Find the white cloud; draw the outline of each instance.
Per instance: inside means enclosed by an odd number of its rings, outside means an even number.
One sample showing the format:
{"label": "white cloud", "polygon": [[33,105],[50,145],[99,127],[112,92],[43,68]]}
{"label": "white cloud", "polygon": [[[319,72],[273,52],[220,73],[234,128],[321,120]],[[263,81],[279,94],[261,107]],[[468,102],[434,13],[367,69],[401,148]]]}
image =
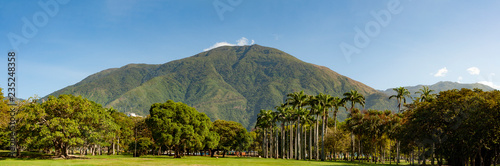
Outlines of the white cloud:
{"label": "white cloud", "polygon": [[480,69],[479,69],[476,67],[471,67],[466,70],[470,73],[468,74],[475,75],[479,75],[480,73]]}
{"label": "white cloud", "polygon": [[463,79],[462,75],[461,77],[460,75],[458,78],[458,81],[456,82],[460,83],[461,83],[461,82]]}
{"label": "white cloud", "polygon": [[498,90],[500,90],[500,85],[496,85],[492,82],[488,81],[482,81],[478,82],[478,83],[486,85]]}
{"label": "white cloud", "polygon": [[227,42],[218,42],[211,46],[211,47],[204,49],[204,51],[208,51],[215,48],[223,46],[238,46],[251,45],[252,45],[256,42],[253,40],[252,39],[250,44],[249,44],[249,40],[247,38],[243,37],[242,38],[237,40],[236,42],[237,42],[236,44],[232,44]]}
{"label": "white cloud", "polygon": [[438,70],[438,71],[435,75],[434,73],[434,77],[444,77],[448,72],[447,68],[445,66],[444,68]]}

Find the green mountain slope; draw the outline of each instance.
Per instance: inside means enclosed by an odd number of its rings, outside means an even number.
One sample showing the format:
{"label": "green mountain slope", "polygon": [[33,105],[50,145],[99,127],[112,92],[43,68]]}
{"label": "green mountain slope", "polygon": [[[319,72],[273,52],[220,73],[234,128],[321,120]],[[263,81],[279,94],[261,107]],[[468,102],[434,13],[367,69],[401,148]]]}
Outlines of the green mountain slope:
{"label": "green mountain slope", "polygon": [[[257,45],[247,46],[221,47],[186,58],[159,65],[133,64],[127,65],[121,68],[110,69],[91,75],[78,83],[55,92],[50,95],[68,94],[81,95],[108,107],[113,107],[122,112],[132,112],[147,116],[150,105],[159,102],[164,102],[171,99],[177,102],[182,102],[194,107],[198,110],[205,113],[213,120],[219,119],[236,121],[242,123],[248,130],[253,126],[256,120],[256,116],[260,109],[272,109],[277,105],[285,100],[286,94],[302,90],[308,94],[315,95],[319,93],[324,93],[341,97],[344,92],[355,89],[367,97],[366,108],[382,109],[390,109],[395,110],[395,101],[389,101],[387,95],[363,84],[341,75],[325,67],[306,63],[284,52],[277,49]],[[346,118],[343,113],[340,119]]]}
{"label": "green mountain slope", "polygon": [[[494,90],[494,89],[486,85],[478,83],[470,84],[465,84],[454,82],[447,81],[443,81],[432,85],[424,85],[410,86],[404,87],[409,90],[412,95],[412,97],[419,97],[417,96],[419,95],[414,93],[417,92],[425,86],[426,86],[430,87],[428,88],[435,91],[432,93],[440,93],[438,92],[443,91],[455,89],[459,89],[459,90],[463,88],[472,89],[476,88],[481,89],[485,91],[489,91]],[[382,91],[382,92],[389,96],[396,94],[394,90],[390,89],[386,89],[388,90]]]}

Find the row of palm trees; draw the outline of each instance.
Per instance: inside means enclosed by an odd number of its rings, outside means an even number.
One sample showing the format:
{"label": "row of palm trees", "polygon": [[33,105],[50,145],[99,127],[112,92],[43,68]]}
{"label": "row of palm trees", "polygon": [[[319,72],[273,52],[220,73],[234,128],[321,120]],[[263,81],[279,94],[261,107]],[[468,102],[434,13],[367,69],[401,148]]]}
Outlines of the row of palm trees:
{"label": "row of palm trees", "polygon": [[[361,94],[354,90],[349,91],[351,92],[344,93],[343,98],[336,97],[326,94],[321,93],[315,96],[305,94],[304,91],[292,93],[287,95],[286,103],[276,107],[276,112],[269,110],[261,110],[257,119],[256,127],[263,129],[263,151],[266,158],[270,157],[288,159],[298,159],[296,160],[306,159],[306,155],[311,160],[325,160],[325,149],[324,145],[327,125],[328,123],[328,115],[333,111],[334,129],[336,133],[337,125],[337,113],[341,107],[348,108],[351,115],[356,103],[364,107],[365,99]],[[278,142],[279,133],[281,133],[281,146],[278,146]],[[281,128],[277,127],[277,123],[281,124]],[[278,147],[281,147],[281,153],[279,153]],[[350,104],[350,107],[346,107],[346,104]],[[285,141],[288,135],[289,141]],[[309,131],[309,137],[306,136]],[[306,146],[308,140],[309,146]],[[321,148],[318,147],[321,142]],[[288,142],[288,146],[284,144]],[[354,148],[351,150],[354,152]],[[321,141],[319,139],[321,136]],[[315,145],[313,146],[313,141]]]}
{"label": "row of palm trees", "polygon": [[[321,93],[315,96],[305,94],[304,91],[292,93],[287,95],[286,102],[275,107],[276,111],[268,110],[261,110],[257,119],[256,128],[263,129],[263,140],[262,149],[265,157],[289,159],[298,159],[296,160],[306,159],[325,160],[325,137],[327,134],[328,115],[333,112],[333,132],[337,133],[337,116],[339,109],[344,108],[348,111],[350,118],[360,110],[355,108],[358,105],[364,108],[365,104],[365,97],[356,90],[352,90],[343,94],[343,98],[336,97]],[[397,93],[389,97],[389,99],[395,98],[398,102],[398,113],[402,112],[406,103],[407,98],[411,98],[410,93],[407,89],[402,87],[392,89]],[[434,96],[427,86],[417,92],[421,96],[416,100],[427,101],[432,100]],[[351,130],[351,140],[350,159],[354,161],[355,153],[355,135],[354,130]],[[400,141],[395,140],[396,144],[396,158],[400,159]],[[360,143],[357,148],[361,148]],[[399,160],[395,161],[399,164]]]}

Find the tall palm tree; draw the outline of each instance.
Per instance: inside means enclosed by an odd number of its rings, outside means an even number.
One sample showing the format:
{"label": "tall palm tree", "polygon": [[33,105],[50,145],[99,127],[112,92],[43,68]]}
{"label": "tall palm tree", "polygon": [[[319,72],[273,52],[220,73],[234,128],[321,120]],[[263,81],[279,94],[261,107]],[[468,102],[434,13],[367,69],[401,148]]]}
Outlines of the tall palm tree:
{"label": "tall palm tree", "polygon": [[[293,105],[295,109],[296,108],[300,109],[308,103],[306,103],[307,99],[307,95],[303,92],[305,91],[302,91],[293,93],[287,95],[287,103]],[[300,127],[300,116],[296,116],[297,119],[296,124],[296,132],[297,136],[295,148],[296,159],[300,159],[300,155],[297,155],[297,146],[299,142],[298,142],[300,139],[300,135],[299,131]]]}
{"label": "tall palm tree", "polygon": [[423,86],[423,87],[421,90],[420,88],[418,92],[415,92],[415,94],[420,94],[420,97],[419,98],[421,102],[433,101],[431,100],[435,99],[436,95],[437,94],[430,94],[435,91],[434,90],[430,90],[428,86]]}
{"label": "tall palm tree", "polygon": [[281,105],[276,107],[277,111],[277,116],[274,118],[277,118],[281,123],[281,133],[282,139],[281,143],[282,151],[281,156],[283,160],[285,157],[285,153],[286,149],[285,144],[285,140],[286,136],[285,131],[285,127],[288,120],[289,115],[290,113],[285,104],[281,104]]}
{"label": "tall palm tree", "polygon": [[334,131],[336,131],[337,127],[337,115],[340,107],[345,107],[345,103],[342,99],[338,97],[334,97],[331,101],[331,104],[330,104],[333,108],[334,126]]}
{"label": "tall palm tree", "polygon": [[[298,108],[300,109],[296,109],[296,115],[298,119],[297,128],[298,128],[297,133],[297,148],[298,146],[297,152],[298,150],[297,156],[297,160],[301,160],[304,153],[302,153],[303,147],[302,149],[301,140],[301,135],[303,131],[301,131],[305,123],[305,121],[307,118],[309,111],[308,111],[304,108]],[[303,139],[305,139],[304,137]]]}
{"label": "tall palm tree", "polygon": [[[390,99],[393,98],[396,98],[398,102],[398,113],[401,113],[402,111],[402,107],[406,102],[406,97],[411,97],[410,94],[411,94],[406,88],[402,87],[397,87],[399,88],[394,88],[392,89],[398,93],[396,95],[392,95],[388,98]],[[400,156],[399,151],[400,143],[401,142],[397,141],[397,148],[396,150],[397,154],[397,158],[396,163],[399,164],[400,160],[399,162]]]}
{"label": "tall palm tree", "polygon": [[[351,103],[351,107],[349,110],[350,113],[349,116],[352,117],[354,108],[356,103],[358,103],[364,107],[365,103],[365,99],[363,95],[359,94],[356,90],[352,90],[349,92],[347,92],[343,94],[344,96],[345,97],[341,100],[346,103],[349,102]],[[355,159],[354,158],[354,141],[355,141],[353,132],[351,132],[352,146],[351,160]]]}
{"label": "tall palm tree", "polygon": [[320,119],[319,117],[323,108],[319,103],[317,96],[310,96],[308,102],[309,107],[310,105],[310,115],[316,115],[315,122],[314,132],[315,132],[314,136],[315,148],[315,160],[319,160],[320,155],[319,152],[319,123]]}
{"label": "tall palm tree", "polygon": [[262,109],[258,115],[257,120],[256,127],[262,128],[263,130],[263,151],[265,158],[268,158],[268,148],[267,133],[267,129],[271,127],[272,126],[270,122],[271,122],[273,118],[273,114],[271,110],[264,110]]}
{"label": "tall palm tree", "polygon": [[[334,133],[338,132],[337,131],[337,114],[339,110],[340,107],[345,107],[345,105],[342,99],[338,97],[334,97],[331,101],[331,104],[330,104],[333,108],[333,113],[334,113],[333,115],[334,119],[333,117],[334,123]],[[333,153],[334,157],[336,153],[335,151],[335,147],[333,147]]]}
{"label": "tall palm tree", "polygon": [[402,107],[406,102],[406,97],[411,97],[410,95],[411,93],[406,88],[402,87],[397,87],[399,88],[393,88],[393,90],[398,94],[394,95],[391,95],[389,98],[389,99],[396,98],[398,102],[398,113],[401,113],[402,111]]}
{"label": "tall palm tree", "polygon": [[322,140],[321,161],[323,161],[325,160],[325,156],[324,145],[325,140],[324,140],[326,128],[326,120],[328,115],[327,112],[328,112],[327,110],[330,106],[331,108],[331,100],[333,100],[333,97],[329,95],[320,93],[317,97],[320,105],[321,105],[323,109],[322,112],[322,132],[321,134]]}

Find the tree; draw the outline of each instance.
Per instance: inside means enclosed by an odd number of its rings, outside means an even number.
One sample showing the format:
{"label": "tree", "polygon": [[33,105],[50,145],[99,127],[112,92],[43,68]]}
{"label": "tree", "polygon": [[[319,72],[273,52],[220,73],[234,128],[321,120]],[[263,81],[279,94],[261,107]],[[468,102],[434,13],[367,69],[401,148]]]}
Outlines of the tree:
{"label": "tree", "polygon": [[319,160],[320,155],[319,150],[319,125],[320,119],[319,117],[322,112],[323,108],[322,105],[319,104],[319,101],[317,96],[309,96],[308,100],[308,104],[310,107],[310,115],[316,115],[316,118],[314,118],[315,123],[314,130],[315,128],[314,135],[315,149],[314,147],[315,153],[315,159],[316,161]]}
{"label": "tree", "polygon": [[[339,110],[340,107],[345,107],[345,103],[344,102],[341,98],[337,97],[333,97],[331,101],[330,106],[333,107],[333,114],[334,128],[334,132],[337,133],[337,114]],[[336,150],[335,152],[335,147],[331,148],[334,150],[333,153],[335,154]],[[335,145],[334,143],[333,145]]]}
{"label": "tree", "polygon": [[396,98],[398,102],[398,113],[400,113],[402,112],[402,108],[403,106],[406,102],[406,97],[410,97],[410,93],[411,94],[406,88],[402,87],[397,87],[399,88],[393,88],[393,89],[397,94],[395,95],[391,95],[389,98],[389,99]]}
{"label": "tree", "polygon": [[8,99],[7,101],[4,97],[4,95],[2,92],[2,88],[0,88],[0,149],[7,149],[10,145],[10,130],[8,126],[9,126],[10,117],[9,110],[10,112],[10,108],[8,105]]}
{"label": "tree", "polygon": [[263,153],[266,159],[267,157],[268,159],[268,145],[267,132],[268,128],[271,128],[272,126],[271,122],[274,117],[273,118],[273,114],[271,110],[260,110],[260,112],[258,115],[257,119],[256,128],[262,128],[263,130],[263,142],[262,140],[263,146]]}
{"label": "tree", "polygon": [[19,120],[18,127],[22,132],[18,134],[23,135],[23,140],[19,141],[29,148],[44,148],[51,147],[55,149],[55,155],[61,157],[68,157],[68,149],[71,147],[80,146],[87,142],[98,144],[100,143],[107,142],[106,138],[114,134],[107,131],[116,129],[111,117],[106,110],[105,110],[98,104],[78,96],[68,95],[61,95],[57,98],[50,96],[47,101],[40,104],[35,102],[24,105],[15,118]]}
{"label": "tree", "polygon": [[[308,96],[303,92],[305,91],[302,91],[293,93],[287,95],[288,98],[286,99],[287,103],[293,105],[294,108],[298,108],[299,109],[306,105]],[[297,118],[296,123],[296,133],[295,152],[295,158],[298,160],[300,160],[300,155],[296,152],[298,152],[297,146],[299,142],[300,138],[299,130],[300,126],[300,116],[294,116]]]}
{"label": "tree", "polygon": [[151,130],[153,138],[157,145],[173,146],[175,153],[175,158],[181,158],[181,154],[183,154],[186,149],[200,150],[204,147],[203,143],[206,136],[209,135],[211,124],[210,120],[205,113],[200,113],[194,108],[190,107],[183,103],[178,102],[176,103],[169,99],[166,103],[156,103],[151,106],[150,111],[150,117],[146,119],[146,123],[149,129]]}
{"label": "tree", "polygon": [[[411,94],[406,88],[402,87],[397,87],[399,88],[393,88],[393,90],[398,94],[394,95],[391,95],[389,98],[389,99],[396,98],[398,102],[398,113],[401,113],[402,111],[402,107],[406,102],[406,97],[410,97],[410,93]],[[396,163],[399,164],[400,157],[399,150],[400,143],[398,141],[397,150],[397,158]]]}
{"label": "tree", "polygon": [[[129,149],[128,148],[130,143],[133,142],[134,134],[134,124],[135,124],[132,118],[127,116],[125,113],[119,112],[115,109],[113,108],[109,108],[107,109],[114,121],[118,126],[119,129],[116,134],[116,138],[114,139],[112,144],[114,144],[112,148],[118,152],[118,154],[123,150]],[[114,151],[113,154],[115,154]]]}
{"label": "tree", "polygon": [[420,94],[420,97],[419,98],[421,102],[428,102],[434,100],[436,98],[436,94],[430,94],[435,91],[434,90],[430,90],[428,86],[422,86],[424,87],[417,92],[414,93],[416,94]]}
{"label": "tree", "polygon": [[324,143],[325,141],[326,123],[328,115],[328,111],[327,111],[329,107],[332,107],[332,100],[335,99],[331,96],[326,94],[319,93],[321,94],[318,94],[317,99],[320,106],[321,104],[322,110],[322,128],[321,135],[322,141],[321,139],[322,144],[321,157],[321,161],[324,161],[325,159],[325,152]]}
{"label": "tree", "polygon": [[[365,103],[365,99],[363,95],[359,94],[356,90],[352,90],[349,92],[347,92],[343,94],[344,96],[345,97],[341,100],[346,103],[350,101],[351,107],[349,110],[350,113],[349,116],[352,117],[354,113],[354,108],[356,103],[358,103],[364,107]],[[355,159],[354,158],[354,141],[355,141],[353,132],[351,132],[352,147],[351,160]]]}
{"label": "tree", "polygon": [[213,122],[213,131],[218,134],[220,138],[218,146],[217,146],[219,150],[223,150],[223,157],[225,157],[226,152],[230,150],[235,150],[242,151],[248,149],[252,141],[251,137],[245,128],[239,123],[232,121],[217,120]]}

